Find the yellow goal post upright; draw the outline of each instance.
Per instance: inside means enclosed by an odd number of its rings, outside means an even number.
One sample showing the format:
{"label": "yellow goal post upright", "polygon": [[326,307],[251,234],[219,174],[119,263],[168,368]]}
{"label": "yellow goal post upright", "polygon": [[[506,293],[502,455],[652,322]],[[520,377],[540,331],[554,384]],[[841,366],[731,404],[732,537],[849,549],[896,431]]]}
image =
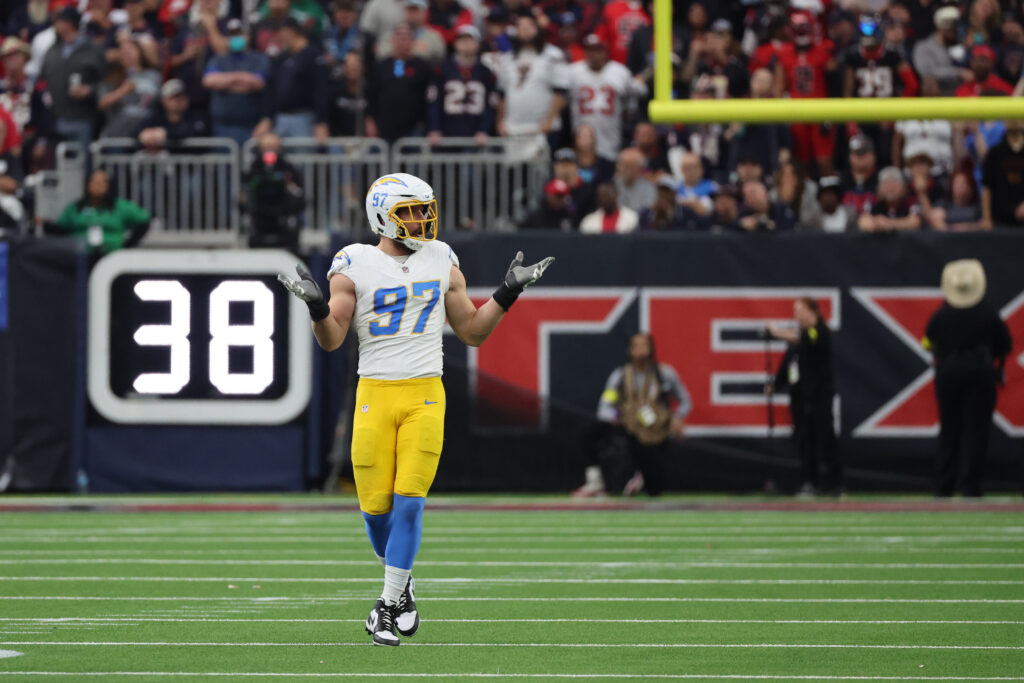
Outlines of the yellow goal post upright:
{"label": "yellow goal post upright", "polygon": [[787,98],[675,100],[672,96],[672,0],[654,0],[654,97],[649,104],[649,119],[655,123],[717,123],[738,122],[751,123],[834,122],[856,121],[860,122],[937,119],[958,120],[1024,119],[1024,97],[1000,97],[826,98],[791,99]]}

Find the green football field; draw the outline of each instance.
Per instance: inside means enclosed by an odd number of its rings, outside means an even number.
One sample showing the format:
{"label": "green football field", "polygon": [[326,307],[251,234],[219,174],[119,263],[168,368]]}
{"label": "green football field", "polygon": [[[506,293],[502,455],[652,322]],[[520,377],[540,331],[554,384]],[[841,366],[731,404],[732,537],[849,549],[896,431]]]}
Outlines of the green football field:
{"label": "green football field", "polygon": [[373,647],[362,625],[382,584],[382,574],[365,537],[361,519],[349,497],[0,497],[0,656],[0,680],[53,681],[488,679],[879,680],[1024,681],[1024,510],[1018,500],[936,503],[923,499],[855,499],[837,505],[746,499],[673,497],[616,510],[620,500],[579,510],[566,498],[437,497],[428,501],[423,543],[415,568],[422,628],[396,648]]}

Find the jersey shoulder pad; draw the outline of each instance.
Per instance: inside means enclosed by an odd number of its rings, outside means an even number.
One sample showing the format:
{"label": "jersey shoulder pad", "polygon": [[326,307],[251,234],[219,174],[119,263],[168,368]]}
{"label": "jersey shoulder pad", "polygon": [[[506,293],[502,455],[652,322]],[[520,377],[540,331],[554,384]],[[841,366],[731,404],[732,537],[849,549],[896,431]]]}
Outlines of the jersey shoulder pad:
{"label": "jersey shoulder pad", "polygon": [[345,272],[351,269],[354,263],[360,261],[363,254],[363,250],[366,245],[358,244],[350,244],[337,252],[334,256],[329,270],[328,275]]}
{"label": "jersey shoulder pad", "polygon": [[451,246],[442,241],[437,240],[432,243],[436,252],[440,258],[448,259],[451,264],[459,268],[460,263],[458,258]]}

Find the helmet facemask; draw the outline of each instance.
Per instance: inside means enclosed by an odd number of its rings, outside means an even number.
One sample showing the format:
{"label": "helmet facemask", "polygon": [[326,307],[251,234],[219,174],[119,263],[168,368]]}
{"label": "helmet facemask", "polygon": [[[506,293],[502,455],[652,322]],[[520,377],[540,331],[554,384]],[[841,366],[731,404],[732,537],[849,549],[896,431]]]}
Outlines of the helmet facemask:
{"label": "helmet facemask", "polygon": [[[425,202],[414,200],[398,201],[389,211],[388,218],[396,227],[396,239],[412,249],[417,250],[422,246],[419,242],[433,241],[437,238],[438,228],[438,211],[436,198]],[[424,216],[423,220],[415,220],[411,212],[417,207],[423,207]],[[409,224],[419,225],[419,230],[411,229]]]}

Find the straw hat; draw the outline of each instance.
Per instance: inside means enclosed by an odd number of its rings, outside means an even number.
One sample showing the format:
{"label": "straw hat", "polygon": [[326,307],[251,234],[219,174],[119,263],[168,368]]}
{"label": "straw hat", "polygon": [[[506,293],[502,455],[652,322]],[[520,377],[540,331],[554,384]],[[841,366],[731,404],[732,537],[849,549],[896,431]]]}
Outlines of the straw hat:
{"label": "straw hat", "polygon": [[955,308],[969,308],[980,302],[984,296],[986,288],[986,281],[985,274],[982,264],[976,259],[963,259],[947,263],[942,274],[941,288],[948,303]]}

